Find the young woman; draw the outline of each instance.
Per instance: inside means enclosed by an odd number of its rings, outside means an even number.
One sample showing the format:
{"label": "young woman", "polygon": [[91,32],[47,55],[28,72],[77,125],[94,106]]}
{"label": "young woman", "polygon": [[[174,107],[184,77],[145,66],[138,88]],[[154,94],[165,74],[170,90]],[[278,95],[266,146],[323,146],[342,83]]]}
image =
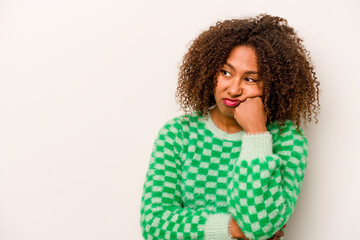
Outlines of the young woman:
{"label": "young woman", "polygon": [[234,239],[278,239],[284,235],[282,230],[294,210],[301,188],[307,163],[307,141],[300,126],[303,120],[310,121],[317,115],[319,107],[319,83],[316,78],[308,53],[302,45],[302,41],[284,19],[267,15],[260,15],[253,18],[228,20],[217,24],[201,34],[192,44],[184,58],[180,69],[177,93],[178,102],[186,114],[168,121],[159,132],[152,153],[144,187],[141,209],[141,225],[145,239],[202,239],[211,240]]}

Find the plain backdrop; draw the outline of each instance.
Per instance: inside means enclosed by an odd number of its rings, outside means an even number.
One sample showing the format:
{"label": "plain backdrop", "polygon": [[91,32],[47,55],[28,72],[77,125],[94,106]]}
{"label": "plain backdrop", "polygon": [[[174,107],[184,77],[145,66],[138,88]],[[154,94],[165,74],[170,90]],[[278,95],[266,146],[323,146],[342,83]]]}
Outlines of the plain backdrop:
{"label": "plain backdrop", "polygon": [[318,124],[310,123],[306,129],[309,143],[308,165],[302,190],[298,203],[285,231],[285,239],[295,240],[344,239],[360,239],[360,175],[359,136],[360,110],[359,83],[360,4],[358,0],[326,1],[308,1],[270,0],[234,1],[187,0],[177,1],[155,0],[150,1],[96,0],[0,0],[0,240],[89,240],[142,239],[139,224],[141,194],[153,142],[160,127],[169,119],[180,114],[174,98],[178,71],[182,58],[193,39],[217,21],[266,13],[286,18],[304,40],[305,47],[311,52],[321,86],[321,111]]}

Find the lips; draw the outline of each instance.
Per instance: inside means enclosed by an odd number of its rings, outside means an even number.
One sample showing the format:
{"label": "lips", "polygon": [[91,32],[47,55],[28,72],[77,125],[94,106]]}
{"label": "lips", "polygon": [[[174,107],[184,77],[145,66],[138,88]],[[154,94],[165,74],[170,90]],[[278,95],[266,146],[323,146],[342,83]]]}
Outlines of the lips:
{"label": "lips", "polygon": [[223,101],[225,105],[231,107],[235,107],[240,104],[240,100],[236,99],[229,99],[225,98]]}

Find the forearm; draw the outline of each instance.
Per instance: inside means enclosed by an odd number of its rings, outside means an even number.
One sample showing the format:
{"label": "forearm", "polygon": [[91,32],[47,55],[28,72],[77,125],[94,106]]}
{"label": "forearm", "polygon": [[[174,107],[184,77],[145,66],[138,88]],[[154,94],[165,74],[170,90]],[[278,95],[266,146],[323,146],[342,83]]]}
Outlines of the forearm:
{"label": "forearm", "polygon": [[[241,229],[238,225],[236,221],[232,217],[231,220],[229,224],[229,233],[232,238],[240,239],[245,240],[249,240],[245,235]],[[283,227],[270,238],[267,240],[273,240],[284,236],[284,231],[282,230],[286,227],[286,223]]]}
{"label": "forearm", "polygon": [[239,161],[235,164],[228,190],[229,211],[239,224],[241,229],[249,239],[267,239],[274,235],[286,222],[290,216],[295,206],[296,201],[299,194],[306,165],[306,140],[302,135],[295,133],[296,129],[289,127],[288,129],[284,128],[283,139],[276,139],[275,144],[275,153],[271,148],[271,143],[265,144],[265,135],[249,136],[243,140],[243,147]]}

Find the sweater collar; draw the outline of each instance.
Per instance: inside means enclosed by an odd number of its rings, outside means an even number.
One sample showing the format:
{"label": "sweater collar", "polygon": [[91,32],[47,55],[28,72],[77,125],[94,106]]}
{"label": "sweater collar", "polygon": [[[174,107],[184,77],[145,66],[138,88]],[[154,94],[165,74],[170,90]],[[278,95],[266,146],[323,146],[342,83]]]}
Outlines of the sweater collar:
{"label": "sweater collar", "polygon": [[241,141],[242,138],[245,133],[245,131],[235,132],[237,133],[228,133],[218,128],[214,123],[210,115],[210,110],[202,119],[205,125],[206,129],[210,130],[216,138],[223,139],[231,141]]}

